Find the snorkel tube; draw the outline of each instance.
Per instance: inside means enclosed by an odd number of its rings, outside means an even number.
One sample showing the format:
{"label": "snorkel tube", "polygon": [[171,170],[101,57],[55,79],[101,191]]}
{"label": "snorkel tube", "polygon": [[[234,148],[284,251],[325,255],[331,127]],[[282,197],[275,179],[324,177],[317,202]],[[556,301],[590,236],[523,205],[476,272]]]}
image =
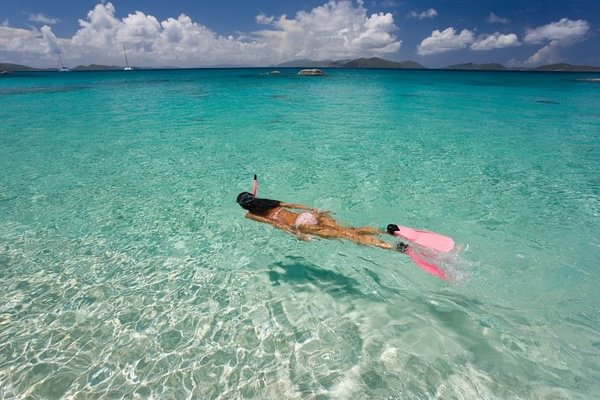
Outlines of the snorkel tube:
{"label": "snorkel tube", "polygon": [[256,197],[258,186],[257,180],[257,176],[255,173],[254,175],[252,189],[252,194],[255,198]]}

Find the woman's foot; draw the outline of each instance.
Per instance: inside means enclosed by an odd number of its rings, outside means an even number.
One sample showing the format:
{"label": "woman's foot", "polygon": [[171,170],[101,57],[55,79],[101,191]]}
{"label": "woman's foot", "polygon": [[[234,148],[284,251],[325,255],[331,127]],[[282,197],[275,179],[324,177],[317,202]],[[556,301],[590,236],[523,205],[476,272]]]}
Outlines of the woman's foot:
{"label": "woman's foot", "polygon": [[399,242],[396,244],[396,248],[399,252],[403,253],[407,252],[406,251],[409,247],[408,245],[402,242]]}

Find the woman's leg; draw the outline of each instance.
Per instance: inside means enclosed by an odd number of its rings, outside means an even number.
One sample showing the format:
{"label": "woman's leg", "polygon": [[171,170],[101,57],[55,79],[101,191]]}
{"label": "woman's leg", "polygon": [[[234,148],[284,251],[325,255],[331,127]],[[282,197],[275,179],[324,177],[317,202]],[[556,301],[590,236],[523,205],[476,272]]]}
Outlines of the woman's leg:
{"label": "woman's leg", "polygon": [[378,247],[384,249],[394,249],[393,245],[380,239],[371,236],[365,235],[351,235],[346,238],[358,244],[364,245],[368,245]]}
{"label": "woman's leg", "polygon": [[347,228],[353,230],[357,233],[363,235],[378,235],[384,233],[383,231],[377,228],[375,228],[367,226],[362,226],[364,227],[355,227]]}
{"label": "woman's leg", "polygon": [[380,229],[375,228],[367,226],[359,227],[345,227],[340,225],[332,218],[328,214],[324,213],[319,215],[319,226],[324,227],[341,230],[346,230],[350,229],[360,235],[377,235],[383,233]]}
{"label": "woman's leg", "polygon": [[358,244],[378,247],[384,249],[394,249],[393,245],[377,238],[362,234],[357,234],[353,228],[344,228],[340,227],[336,228],[331,228],[319,226],[301,226],[297,228],[303,233],[311,234],[325,238],[335,238],[346,239]]}

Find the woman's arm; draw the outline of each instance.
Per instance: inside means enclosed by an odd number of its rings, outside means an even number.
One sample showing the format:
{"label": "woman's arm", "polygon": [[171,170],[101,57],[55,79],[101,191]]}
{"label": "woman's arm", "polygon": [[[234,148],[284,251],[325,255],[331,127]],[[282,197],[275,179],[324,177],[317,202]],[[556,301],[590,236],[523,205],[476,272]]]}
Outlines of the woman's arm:
{"label": "woman's arm", "polygon": [[320,211],[315,207],[310,207],[298,204],[281,202],[279,206],[291,209],[296,209],[307,210],[320,215],[329,215],[333,212],[329,211]]}
{"label": "woman's arm", "polygon": [[317,208],[313,208],[302,205],[290,203],[281,202],[280,205],[282,207],[293,209],[298,209],[315,211],[316,209]]}

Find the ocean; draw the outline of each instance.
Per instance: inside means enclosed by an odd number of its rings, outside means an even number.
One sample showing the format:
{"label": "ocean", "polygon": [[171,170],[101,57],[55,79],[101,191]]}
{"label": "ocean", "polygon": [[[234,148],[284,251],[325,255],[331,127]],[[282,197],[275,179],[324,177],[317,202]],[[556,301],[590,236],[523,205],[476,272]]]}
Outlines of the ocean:
{"label": "ocean", "polygon": [[[599,74],[417,70],[325,70],[325,76],[296,76],[297,69],[282,69],[280,75],[268,75],[269,69],[206,69],[13,74],[0,80],[0,398],[321,399],[592,399],[600,392],[600,124],[600,84],[591,80]],[[340,240],[299,240],[290,234],[247,219],[235,200],[238,193],[251,190],[253,173],[258,175],[260,196],[327,209],[344,225],[378,227],[393,223],[437,231],[453,237],[462,250],[442,265],[452,278],[448,283],[425,273],[402,254]]]}

